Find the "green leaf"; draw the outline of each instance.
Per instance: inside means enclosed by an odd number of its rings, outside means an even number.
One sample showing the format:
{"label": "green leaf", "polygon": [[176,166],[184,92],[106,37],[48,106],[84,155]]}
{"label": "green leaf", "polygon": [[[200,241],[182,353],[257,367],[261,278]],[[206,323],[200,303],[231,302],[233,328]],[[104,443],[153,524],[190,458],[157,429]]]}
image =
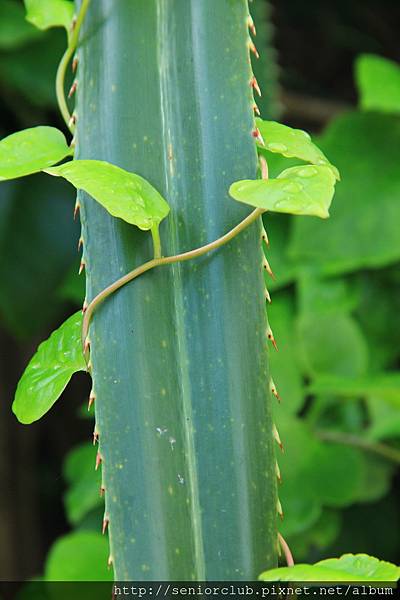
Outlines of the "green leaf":
{"label": "green leaf", "polygon": [[39,29],[44,30],[53,27],[61,26],[66,28],[68,35],[70,32],[74,12],[74,3],[68,0],[24,0],[26,9],[26,19]]}
{"label": "green leaf", "polygon": [[60,396],[74,373],[80,371],[85,371],[86,367],[81,345],[81,337],[82,315],[80,311],[70,317],[45,341],[41,343],[24,372],[18,384],[13,405],[13,411],[21,423],[29,424],[41,418],[53,405]]}
{"label": "green leaf", "polygon": [[89,194],[107,210],[110,214],[138,227],[143,230],[148,230],[157,225],[169,214],[169,207],[167,203],[157,190],[146,180],[138,175],[127,171],[105,161],[89,160],[75,160],[53,168],[43,170],[51,175],[64,177],[78,189],[83,190]]}
{"label": "green leaf", "polygon": [[313,143],[309,134],[303,130],[295,129],[274,121],[265,121],[256,117],[256,126],[260,132],[265,144],[265,146],[258,142],[259,147],[274,153],[278,153],[288,158],[298,158],[304,161],[320,166],[326,166],[330,168],[336,179],[340,180],[340,174],[336,167],[331,164],[321,150]]}
{"label": "green leaf", "polygon": [[41,34],[31,25],[25,21],[23,7],[19,4],[11,0],[2,0],[0,4],[0,49],[5,50],[12,50],[20,47],[31,40],[38,38]]}
{"label": "green leaf", "polygon": [[62,132],[55,128],[46,126],[40,126],[23,130],[3,138],[0,142],[0,181],[22,177],[40,171],[45,168],[55,164],[71,154],[71,148],[68,147],[66,140]]}
{"label": "green leaf", "polygon": [[107,569],[108,549],[108,542],[107,538],[97,533],[86,531],[82,531],[69,534],[57,540],[51,549],[46,562],[45,573],[45,581],[113,581],[112,571]]}
{"label": "green leaf", "polygon": [[64,497],[67,516],[72,525],[76,525],[91,511],[104,503],[99,494],[101,482],[101,472],[94,469],[96,451],[92,444],[83,444],[73,449],[67,456],[64,466],[64,476],[68,483],[68,489]]}
{"label": "green leaf", "polygon": [[[350,376],[344,377],[320,373],[310,384],[308,389],[310,393],[317,394],[334,394],[349,398],[366,398],[375,396],[395,406],[400,407],[400,372],[386,372],[363,377]],[[353,375],[355,371],[353,367]],[[343,367],[342,371],[346,370]]]}
{"label": "green leaf", "polygon": [[383,112],[400,113],[400,69],[399,65],[392,61],[380,56],[369,54],[363,54],[356,59],[355,70],[356,80],[360,98],[359,99],[361,108],[365,110],[375,110]]}
{"label": "green leaf", "polygon": [[263,581],[311,581],[320,582],[343,581],[361,582],[366,581],[383,581],[387,582],[396,581],[400,576],[400,568],[393,564],[365,554],[345,554],[337,559],[328,559],[317,562],[313,565],[299,564],[292,567],[286,567],[270,570],[263,573],[259,579]]}
{"label": "green leaf", "polygon": [[334,192],[335,178],[330,168],[306,165],[306,166],[293,167],[285,170],[275,179],[244,180],[235,182],[230,186],[229,193],[235,199],[250,205],[270,211],[300,215],[318,216],[325,219],[330,216],[328,211]]}
{"label": "green leaf", "polygon": [[376,113],[348,113],[332,122],[320,142],[322,147],[332,158],[340,169],[343,181],[337,189],[329,221],[321,227],[311,219],[298,219],[293,222],[293,234],[289,244],[289,254],[295,262],[312,264],[313,268],[325,274],[334,275],[370,267],[377,268],[400,259],[400,248],[398,231],[400,219],[400,181],[398,169],[400,162],[400,118]]}

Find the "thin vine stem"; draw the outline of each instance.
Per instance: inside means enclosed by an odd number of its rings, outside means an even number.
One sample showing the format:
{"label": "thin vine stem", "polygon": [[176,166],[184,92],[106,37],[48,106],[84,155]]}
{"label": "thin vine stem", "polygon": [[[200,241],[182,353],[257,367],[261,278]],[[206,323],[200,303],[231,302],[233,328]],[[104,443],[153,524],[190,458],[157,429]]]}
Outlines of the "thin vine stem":
{"label": "thin vine stem", "polygon": [[379,455],[400,465],[400,451],[385,444],[370,441],[351,434],[337,431],[325,431],[319,430],[315,433],[321,440],[334,442],[359,448]]}
{"label": "thin vine stem", "polygon": [[117,280],[101,291],[88,305],[84,313],[82,328],[82,345],[86,355],[86,344],[91,318],[97,307],[109,296],[123,286],[144,273],[156,267],[190,260],[201,256],[226,244],[259,218],[265,212],[264,209],[257,208],[231,230],[219,238],[203,246],[177,255],[155,258],[139,266]]}
{"label": "thin vine stem", "polygon": [[62,57],[57,70],[56,79],[56,93],[58,105],[62,116],[68,128],[73,135],[74,132],[74,125],[71,121],[71,115],[69,111],[65,95],[65,78],[67,67],[76,49],[78,43],[80,30],[90,3],[90,0],[82,0],[82,3],[71,33],[66,51]]}
{"label": "thin vine stem", "polygon": [[284,553],[288,568],[294,566],[294,561],[293,556],[288,544],[282,535],[278,532],[278,537],[279,543]]}

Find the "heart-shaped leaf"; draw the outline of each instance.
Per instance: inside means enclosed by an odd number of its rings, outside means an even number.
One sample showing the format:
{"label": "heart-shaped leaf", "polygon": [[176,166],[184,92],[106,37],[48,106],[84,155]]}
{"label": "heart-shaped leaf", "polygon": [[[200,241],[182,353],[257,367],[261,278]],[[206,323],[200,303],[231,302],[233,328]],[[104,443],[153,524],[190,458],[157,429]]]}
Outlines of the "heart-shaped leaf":
{"label": "heart-shaped leaf", "polygon": [[360,105],[362,109],[378,111],[390,113],[400,113],[400,68],[398,64],[381,56],[366,54],[362,54],[357,59],[355,66],[356,80],[360,98]]}
{"label": "heart-shaped leaf", "polygon": [[336,167],[331,164],[321,150],[313,143],[309,134],[303,130],[295,129],[274,121],[265,121],[256,117],[256,125],[263,139],[265,146],[258,140],[258,145],[262,148],[274,153],[278,153],[288,158],[298,158],[304,161],[320,166],[326,166],[331,169],[336,179],[340,180],[340,174]]}
{"label": "heart-shaped leaf", "polygon": [[299,564],[292,567],[286,567],[274,569],[265,572],[260,576],[260,580],[265,581],[312,581],[316,582],[349,581],[355,582],[374,581],[382,581],[389,582],[396,581],[400,576],[400,567],[388,562],[382,561],[366,554],[345,554],[337,559],[328,559],[317,562],[313,565]]}
{"label": "heart-shaped leaf", "polygon": [[138,227],[143,230],[150,230],[153,226],[157,226],[169,213],[169,206],[161,195],[147,180],[136,174],[127,171],[119,167],[104,161],[92,160],[75,160],[53,168],[43,170],[47,173],[56,176],[62,176],[78,189],[83,190],[89,194],[107,210],[110,214]]}
{"label": "heart-shaped leaf", "polygon": [[317,216],[323,218],[329,217],[328,210],[334,193],[335,177],[329,167],[305,165],[305,166],[293,167],[285,170],[275,179],[244,180],[235,182],[230,186],[229,193],[234,199],[252,206],[275,212],[303,215]]}
{"label": "heart-shaped leaf", "polygon": [[41,170],[53,165],[71,154],[72,150],[67,144],[65,137],[62,132],[55,128],[46,126],[39,126],[20,131],[3,138],[0,142],[0,181],[17,178],[41,171]]}
{"label": "heart-shaped leaf", "polygon": [[70,317],[41,344],[25,370],[18,384],[13,405],[13,411],[21,423],[29,424],[41,418],[53,405],[60,396],[74,373],[86,370],[85,362],[82,350],[81,341],[82,315],[80,311]]}
{"label": "heart-shaped leaf", "polygon": [[31,23],[39,29],[44,30],[53,27],[61,26],[66,28],[68,34],[70,33],[72,21],[74,13],[74,4],[69,0],[24,0],[26,9],[26,20]]}

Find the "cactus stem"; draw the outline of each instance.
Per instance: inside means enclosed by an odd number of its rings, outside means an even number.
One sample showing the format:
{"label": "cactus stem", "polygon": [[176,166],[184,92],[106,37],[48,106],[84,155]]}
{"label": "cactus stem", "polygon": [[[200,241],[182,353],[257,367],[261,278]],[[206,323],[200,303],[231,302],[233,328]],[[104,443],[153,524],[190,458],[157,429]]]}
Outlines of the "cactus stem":
{"label": "cactus stem", "polygon": [[103,461],[103,460],[102,456],[99,451],[98,451],[96,455],[95,468],[96,472],[102,463]]}
{"label": "cactus stem", "polygon": [[294,566],[294,561],[293,556],[289,547],[286,541],[282,535],[278,532],[278,539],[279,545],[282,549],[284,553],[288,568]]}
{"label": "cactus stem", "polygon": [[256,28],[252,17],[249,15],[247,19],[247,24],[249,29],[250,29],[254,36],[258,35],[257,34],[256,32]]}
{"label": "cactus stem", "polygon": [[104,535],[106,532],[107,528],[109,524],[109,520],[108,516],[104,516],[103,522],[102,525],[102,534]]}
{"label": "cactus stem", "polygon": [[80,204],[78,200],[77,200],[75,204],[74,211],[74,220],[76,219],[78,212],[79,214],[80,208]]}
{"label": "cactus stem", "polygon": [[283,445],[280,438],[279,433],[277,429],[275,424],[273,424],[272,432],[275,440],[283,453],[284,450]]}
{"label": "cactus stem", "polygon": [[68,98],[71,98],[76,91],[78,84],[77,80],[75,80],[72,85],[70,89],[68,94]]}
{"label": "cactus stem", "polygon": [[262,96],[261,91],[256,78],[254,75],[250,81],[250,83],[251,87],[256,91],[259,97],[261,97]]}
{"label": "cactus stem", "polygon": [[272,378],[270,378],[270,389],[272,394],[276,397],[279,402],[281,401],[281,399],[276,387]]}

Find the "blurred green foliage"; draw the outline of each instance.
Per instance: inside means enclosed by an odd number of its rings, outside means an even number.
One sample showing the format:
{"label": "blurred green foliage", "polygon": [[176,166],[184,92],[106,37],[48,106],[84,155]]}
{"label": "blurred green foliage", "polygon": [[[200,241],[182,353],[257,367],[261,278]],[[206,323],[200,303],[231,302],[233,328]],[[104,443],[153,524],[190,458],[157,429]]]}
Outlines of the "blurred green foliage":
{"label": "blurred green foliage", "polygon": [[[288,540],[297,561],[315,561],[324,556],[350,552],[367,552],[396,562],[398,551],[399,509],[392,483],[400,452],[400,298],[399,291],[400,153],[400,80],[397,66],[380,57],[366,56],[357,61],[357,78],[360,94],[360,107],[332,120],[317,142],[340,171],[343,180],[338,184],[329,221],[267,214],[264,221],[272,244],[267,254],[277,278],[271,284],[272,302],[267,311],[280,351],[271,355],[272,374],[283,402],[274,406],[275,419],[286,451],[280,456],[277,450],[283,481],[279,491],[285,516],[280,529]],[[3,327],[18,339],[30,339],[61,320],[67,306],[80,307],[83,299],[83,281],[77,277],[79,227],[72,219],[74,193],[60,182],[40,175],[0,186],[0,317]],[[54,76],[66,37],[62,31],[40,33],[24,21],[20,4],[4,0],[0,7],[0,83],[5,110],[15,118],[15,129],[44,122],[55,106]],[[100,535],[103,506],[99,493],[100,478],[94,469],[95,451],[89,443],[74,449],[66,458],[64,467],[66,516],[75,531],[54,543],[44,570],[47,578],[106,578],[107,540]],[[267,155],[272,176],[292,165],[291,161],[271,154]],[[272,64],[271,97],[275,98],[276,64]],[[257,46],[263,56],[263,43],[270,43],[268,23],[265,38]],[[84,552],[88,548],[96,564]]]}

